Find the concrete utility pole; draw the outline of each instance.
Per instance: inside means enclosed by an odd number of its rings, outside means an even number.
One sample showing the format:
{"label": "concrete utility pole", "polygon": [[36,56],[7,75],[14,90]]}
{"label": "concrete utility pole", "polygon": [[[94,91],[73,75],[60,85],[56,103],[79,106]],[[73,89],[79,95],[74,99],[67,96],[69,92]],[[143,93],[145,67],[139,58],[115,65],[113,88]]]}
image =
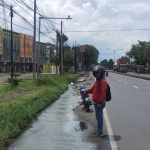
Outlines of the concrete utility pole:
{"label": "concrete utility pole", "polygon": [[76,44],[76,40],[75,42],[75,48],[74,46],[75,55],[75,73],[79,72],[78,71],[78,59],[77,61],[78,57],[77,51],[78,51]]}
{"label": "concrete utility pole", "polygon": [[33,79],[37,78],[36,77],[36,0],[34,0],[34,29],[33,36],[34,34],[33,39]]}
{"label": "concrete utility pole", "polygon": [[37,78],[39,76],[39,72],[40,66],[39,62],[40,48],[40,27],[41,21],[41,17],[39,17],[39,33],[38,42],[37,55]]}
{"label": "concrete utility pole", "polygon": [[[60,70],[59,68],[60,72],[60,75],[62,75],[63,71],[63,40],[62,27],[62,20],[61,23],[61,35],[60,39],[61,37],[60,42],[61,40],[60,45],[60,51],[59,55],[60,63]],[[40,28],[40,19],[66,19],[64,20],[68,19],[66,20],[70,19],[71,21],[72,17],[71,19],[69,14],[68,17],[69,18],[57,18],[45,17],[43,16],[39,17],[39,30]],[[39,44],[40,42],[40,30],[39,32]],[[39,57],[39,56],[38,55],[38,57]],[[37,63],[37,65],[38,65],[38,64]],[[38,71],[38,70],[37,69],[37,71]]]}
{"label": "concrete utility pole", "polygon": [[12,30],[12,25],[13,11],[12,6],[11,4],[10,9],[11,23],[11,84],[13,87],[13,32],[12,34],[13,30],[12,32],[13,28]]}
{"label": "concrete utility pole", "polygon": [[61,23],[61,46],[60,50],[61,48],[60,55],[60,75],[64,74],[63,73],[63,40],[62,27],[62,20]]}
{"label": "concrete utility pole", "polygon": [[56,74],[58,74],[58,42],[60,34],[58,30],[58,29],[54,32],[56,32]]}

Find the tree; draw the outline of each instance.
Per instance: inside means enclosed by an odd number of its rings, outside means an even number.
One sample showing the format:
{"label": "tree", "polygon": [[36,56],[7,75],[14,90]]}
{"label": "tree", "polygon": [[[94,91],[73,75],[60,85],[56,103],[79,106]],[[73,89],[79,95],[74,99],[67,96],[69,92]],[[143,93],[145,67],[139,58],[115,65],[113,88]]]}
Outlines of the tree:
{"label": "tree", "polygon": [[114,62],[113,59],[110,59],[108,62],[108,69],[113,69]]}
{"label": "tree", "polygon": [[72,48],[70,46],[66,45],[64,47],[64,65],[67,66],[73,66],[74,56],[74,52]]}
{"label": "tree", "polygon": [[133,44],[129,52],[127,52],[127,56],[132,59],[133,57],[135,64],[147,65],[145,64],[149,63],[150,65],[150,42],[140,41],[138,41],[138,44]]}
{"label": "tree", "polygon": [[[99,52],[94,46],[90,45],[86,45],[85,44],[86,48],[85,52],[83,52],[83,59],[84,57],[83,62],[87,69],[90,65],[96,64],[94,65],[98,64],[98,60]],[[81,52],[79,52],[79,55],[81,55]]]}
{"label": "tree", "polygon": [[107,59],[105,59],[101,61],[100,64],[101,65],[106,68],[108,68],[108,63]]}

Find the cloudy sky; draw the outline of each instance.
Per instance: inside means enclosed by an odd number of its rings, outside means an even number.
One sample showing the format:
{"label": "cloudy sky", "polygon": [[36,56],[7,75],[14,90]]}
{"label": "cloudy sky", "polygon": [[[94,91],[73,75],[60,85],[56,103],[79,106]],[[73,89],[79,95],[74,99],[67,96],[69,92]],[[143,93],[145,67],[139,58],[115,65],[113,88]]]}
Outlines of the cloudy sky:
{"label": "cloudy sky", "polygon": [[[42,15],[49,17],[53,17],[57,18],[71,16],[72,20],[63,20],[63,32],[67,35],[69,39],[68,44],[72,45],[76,43],[81,45],[88,44],[95,46],[99,51],[100,55],[98,61],[105,59],[114,59],[114,51],[112,51],[117,49],[115,57],[116,59],[122,56],[125,56],[125,52],[130,51],[131,45],[137,43],[138,40],[145,41],[149,41],[150,37],[150,30],[142,30],[145,29],[150,29],[150,0],[37,0],[37,4],[38,10]],[[48,32],[44,27],[44,23],[42,22],[41,32],[45,32],[43,33],[47,36],[41,36],[41,42],[53,42],[49,37],[55,38],[55,33],[51,28],[60,29],[60,20],[50,20],[53,22],[53,26],[48,25],[49,33],[45,33]],[[28,34],[33,35],[33,28],[20,19],[17,15],[14,15],[13,22],[32,31],[25,30],[19,27],[14,26],[14,31],[19,32],[23,32]],[[14,2],[18,0],[9,0],[9,4],[13,4],[15,6],[14,9],[27,19],[27,20],[33,24],[33,12],[28,10],[27,8],[24,10],[16,4]],[[33,0],[23,0],[33,9]],[[112,50],[107,50],[107,48],[114,49]],[[38,21],[37,23],[37,29],[38,27]],[[38,39],[38,33],[37,35],[37,41]],[[122,48],[123,50],[117,50]],[[8,2],[5,0],[6,4]],[[10,20],[10,17],[7,18]],[[38,14],[37,17],[38,20]]]}

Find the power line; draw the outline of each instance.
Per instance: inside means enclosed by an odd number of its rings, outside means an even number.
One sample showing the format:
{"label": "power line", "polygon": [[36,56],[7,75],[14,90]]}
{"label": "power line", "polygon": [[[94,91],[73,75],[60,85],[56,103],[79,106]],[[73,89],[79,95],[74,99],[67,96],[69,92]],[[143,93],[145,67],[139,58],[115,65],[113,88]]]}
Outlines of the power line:
{"label": "power line", "polygon": [[[21,28],[29,31],[34,31],[29,29],[28,29],[18,25],[14,23],[11,23],[14,25]],[[10,21],[6,20],[4,21],[6,21],[10,23]],[[0,18],[4,20],[4,18],[0,17]]]}
{"label": "power line", "polygon": [[150,30],[150,28],[145,29],[147,28],[143,29],[145,28],[141,29],[127,29],[113,30],[97,30],[93,31],[95,30],[83,31],[78,30],[80,31],[65,31],[68,32],[115,32],[118,31],[116,32],[120,31],[118,32],[129,31],[139,31]]}
{"label": "power line", "polygon": [[[13,10],[14,13],[19,16],[22,20],[25,21],[25,23],[28,23],[28,25],[30,25],[32,27],[34,26],[25,18],[21,15],[17,11]],[[0,4],[2,6],[10,10],[10,6],[5,3],[4,4]],[[30,9],[32,11],[34,10],[29,6],[21,0],[21,1],[25,5],[26,8]],[[52,37],[48,37],[48,36],[46,36],[44,33],[41,33],[43,35],[48,38],[52,39],[53,41],[56,42]],[[13,23],[14,25],[27,30],[29,30],[29,31],[33,31],[33,30],[30,30],[20,26],[19,26]],[[36,13],[39,14],[40,16],[43,16],[40,14],[39,13]],[[2,18],[4,21],[5,19]],[[18,1],[21,4],[18,0],[15,1]],[[36,30],[39,30],[36,28]],[[9,22],[8,20],[7,22]],[[1,18],[1,17],[0,18]]]}

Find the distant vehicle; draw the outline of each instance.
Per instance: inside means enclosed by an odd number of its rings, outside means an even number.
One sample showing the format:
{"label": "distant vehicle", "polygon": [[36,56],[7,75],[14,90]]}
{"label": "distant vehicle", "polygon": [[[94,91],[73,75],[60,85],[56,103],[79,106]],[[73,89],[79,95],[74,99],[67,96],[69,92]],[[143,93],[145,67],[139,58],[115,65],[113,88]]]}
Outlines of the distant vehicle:
{"label": "distant vehicle", "polygon": [[143,65],[135,65],[135,73],[143,73],[144,75],[145,71],[145,66]]}
{"label": "distant vehicle", "polygon": [[117,60],[116,69],[117,72],[126,73],[128,72],[128,60],[125,58],[121,58]]}
{"label": "distant vehicle", "polygon": [[113,71],[117,71],[116,63],[115,65],[114,63],[113,70]]}
{"label": "distant vehicle", "polygon": [[106,76],[108,76],[108,70],[106,70]]}

